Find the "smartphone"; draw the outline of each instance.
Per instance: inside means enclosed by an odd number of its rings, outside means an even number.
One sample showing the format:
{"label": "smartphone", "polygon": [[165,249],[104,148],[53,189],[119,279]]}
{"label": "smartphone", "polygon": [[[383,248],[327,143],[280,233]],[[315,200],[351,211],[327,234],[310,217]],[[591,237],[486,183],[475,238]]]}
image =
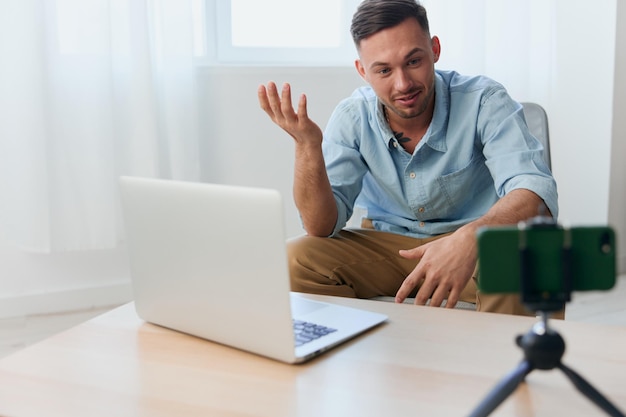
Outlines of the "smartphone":
{"label": "smartphone", "polygon": [[[616,243],[614,230],[607,226],[594,226],[563,228],[557,225],[542,226],[518,227],[514,226],[482,228],[477,232],[479,273],[478,282],[479,289],[485,293],[520,293],[522,288],[534,294],[550,294],[565,291],[577,291],[610,290],[616,283]],[[567,275],[571,278],[568,286],[564,286]]]}

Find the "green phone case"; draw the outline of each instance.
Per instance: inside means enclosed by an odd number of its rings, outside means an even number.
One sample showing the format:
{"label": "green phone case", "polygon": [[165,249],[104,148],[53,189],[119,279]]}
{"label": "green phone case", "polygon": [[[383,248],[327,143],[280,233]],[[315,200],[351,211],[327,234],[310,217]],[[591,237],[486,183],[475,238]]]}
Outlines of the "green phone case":
{"label": "green phone case", "polygon": [[[478,233],[479,283],[480,290],[486,293],[519,293],[522,268],[520,250],[525,247],[527,263],[527,285],[532,293],[553,293],[563,290],[563,278],[568,269],[563,260],[569,258],[569,269],[572,279],[572,291],[608,290],[616,284],[616,254],[615,232],[609,227],[602,226],[576,227],[565,229],[554,227],[537,227],[522,229],[511,227],[493,227],[481,229]],[[564,257],[564,248],[569,247],[571,252]]]}

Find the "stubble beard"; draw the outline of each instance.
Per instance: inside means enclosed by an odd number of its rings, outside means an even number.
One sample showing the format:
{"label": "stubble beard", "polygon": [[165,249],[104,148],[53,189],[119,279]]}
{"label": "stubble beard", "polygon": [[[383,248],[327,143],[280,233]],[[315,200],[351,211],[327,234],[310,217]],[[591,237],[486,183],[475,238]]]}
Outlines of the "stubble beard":
{"label": "stubble beard", "polygon": [[419,104],[417,108],[413,109],[409,109],[405,111],[389,104],[389,103],[386,104],[387,108],[400,117],[404,119],[409,119],[418,117],[425,113],[428,108],[432,98],[433,98],[435,91],[434,80],[428,94]]}

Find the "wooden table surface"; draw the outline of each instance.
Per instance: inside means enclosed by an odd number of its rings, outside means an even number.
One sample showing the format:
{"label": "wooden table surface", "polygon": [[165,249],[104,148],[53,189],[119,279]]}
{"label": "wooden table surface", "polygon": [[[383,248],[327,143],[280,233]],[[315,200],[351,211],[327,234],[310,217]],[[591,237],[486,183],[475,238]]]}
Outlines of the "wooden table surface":
{"label": "wooden table surface", "polygon": [[[390,316],[387,323],[302,365],[288,365],[143,322],[136,316],[132,302],[0,360],[0,417],[42,416],[85,417],[109,416],[342,416],[467,416],[495,385],[522,360],[522,352],[514,343],[515,336],[527,332],[537,320],[530,318],[404,305],[375,301],[309,296],[314,299],[327,300],[380,312]],[[624,412],[626,408],[626,328],[555,320],[550,323],[566,339],[567,347],[563,362],[578,372]],[[605,414],[577,390],[559,370],[536,371],[491,415],[496,416],[600,416]]]}

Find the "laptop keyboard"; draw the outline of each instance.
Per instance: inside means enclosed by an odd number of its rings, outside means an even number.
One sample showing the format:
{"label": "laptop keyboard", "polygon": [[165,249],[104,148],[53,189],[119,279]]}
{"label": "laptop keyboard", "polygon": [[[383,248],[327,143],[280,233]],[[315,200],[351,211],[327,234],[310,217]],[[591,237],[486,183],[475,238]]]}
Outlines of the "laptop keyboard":
{"label": "laptop keyboard", "polygon": [[300,320],[293,319],[293,326],[295,338],[295,346],[297,347],[331,333],[336,331],[336,329]]}

